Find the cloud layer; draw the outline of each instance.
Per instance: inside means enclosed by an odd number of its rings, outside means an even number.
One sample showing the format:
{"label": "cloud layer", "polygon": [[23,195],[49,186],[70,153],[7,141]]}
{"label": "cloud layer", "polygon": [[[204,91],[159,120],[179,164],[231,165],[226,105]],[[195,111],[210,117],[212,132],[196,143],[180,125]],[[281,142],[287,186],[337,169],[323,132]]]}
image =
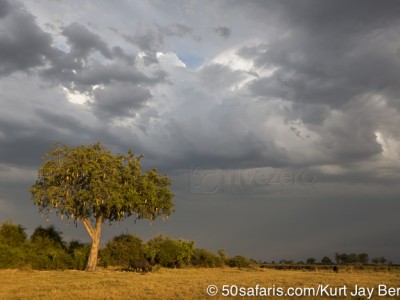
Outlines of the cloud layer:
{"label": "cloud layer", "polygon": [[[42,154],[57,140],[74,145],[99,141],[115,151],[125,151],[131,147],[136,153],[144,153],[146,167],[157,167],[173,176],[178,211],[170,223],[155,225],[155,230],[140,224],[138,228],[147,236],[159,230],[172,235],[194,238],[202,245],[265,259],[277,259],[279,255],[302,259],[311,252],[307,245],[327,244],[317,255],[332,255],[334,251],[367,251],[399,260],[397,246],[389,235],[399,225],[393,214],[399,207],[395,200],[399,193],[399,137],[400,53],[397,43],[399,32],[399,7],[395,1],[300,1],[223,1],[189,2],[131,1],[111,5],[106,1],[71,1],[64,3],[42,0],[36,2],[0,0],[0,186],[0,215],[32,228],[41,221],[30,204],[27,188],[32,182]],[[202,177],[203,184],[220,187],[220,176],[234,170],[244,178],[253,172],[309,172],[315,179],[311,193],[299,193],[294,182],[284,193],[269,186],[260,194],[254,182],[239,182],[240,189],[220,189],[212,194],[193,194],[190,169],[199,167],[210,177]],[[298,253],[285,252],[281,249],[298,249]],[[69,236],[78,234],[72,229],[67,229]],[[322,226],[327,234],[314,230]],[[380,207],[382,214],[372,215]],[[127,228],[137,229],[126,221]],[[327,210],[336,212],[326,217]]]}

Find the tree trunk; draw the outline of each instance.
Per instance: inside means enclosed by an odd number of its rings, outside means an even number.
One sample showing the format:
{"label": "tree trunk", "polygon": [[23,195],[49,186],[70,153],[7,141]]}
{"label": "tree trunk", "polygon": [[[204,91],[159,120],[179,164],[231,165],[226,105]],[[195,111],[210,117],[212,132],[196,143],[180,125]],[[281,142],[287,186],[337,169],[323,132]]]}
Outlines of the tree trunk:
{"label": "tree trunk", "polygon": [[85,270],[89,272],[94,272],[96,268],[97,264],[99,248],[100,244],[101,231],[102,223],[102,216],[98,216],[96,220],[96,224],[94,228],[90,225],[90,222],[86,219],[82,219],[83,222],[92,240],[90,252]]}

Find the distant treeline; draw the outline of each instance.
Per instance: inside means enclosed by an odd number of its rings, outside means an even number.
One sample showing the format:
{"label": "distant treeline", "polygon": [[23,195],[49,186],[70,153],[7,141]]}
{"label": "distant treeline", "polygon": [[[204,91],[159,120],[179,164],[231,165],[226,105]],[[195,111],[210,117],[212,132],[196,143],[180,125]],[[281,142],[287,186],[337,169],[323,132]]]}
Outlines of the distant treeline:
{"label": "distant treeline", "polygon": [[[157,236],[145,243],[138,236],[130,234],[123,234],[113,238],[99,252],[99,265],[104,267],[117,266],[124,268],[131,266],[132,261],[144,259],[155,265],[178,268],[191,266],[196,267],[221,267],[225,266],[247,268],[253,266],[256,262],[243,256],[228,257],[223,249],[215,253],[206,249],[194,248],[194,241],[176,240],[161,235]],[[61,233],[52,225],[46,228],[37,227],[29,239],[22,226],[6,222],[0,228],[0,268],[62,269],[76,269],[81,270],[85,268],[90,248],[89,244],[73,241],[66,243],[62,238]]]}
{"label": "distant treeline", "polygon": [[[370,260],[367,253],[354,254],[335,253],[335,263],[328,256],[324,256],[319,263],[315,258],[309,258],[304,262],[295,263],[291,260],[286,260],[267,262],[256,261],[242,256],[229,257],[224,250],[219,250],[215,253],[206,249],[194,248],[194,242],[180,239],[176,240],[160,235],[153,238],[147,242],[143,242],[138,236],[130,234],[122,234],[111,239],[99,252],[99,265],[103,267],[114,266],[119,266],[123,268],[128,268],[134,260],[146,260],[153,265],[157,265],[165,267],[207,267],[211,268],[227,266],[245,268],[269,264],[301,265],[305,264],[309,265],[318,264],[328,265],[332,264],[367,265],[370,261],[375,265],[390,264],[392,263],[383,257],[377,257]],[[62,269],[76,269],[81,270],[85,268],[90,248],[90,245],[76,240],[66,243],[63,239],[61,233],[52,225],[45,228],[37,227],[29,239],[22,226],[7,222],[0,226],[0,268]]]}
{"label": "distant treeline", "polygon": [[[366,253],[362,253],[358,254],[354,253],[349,254],[343,253],[337,253],[339,252],[335,253],[335,259],[338,264],[360,264],[365,265],[369,263],[369,255]],[[388,262],[386,258],[382,257],[374,257],[376,258],[372,258],[371,262],[375,264],[383,264],[390,263],[392,262]]]}
{"label": "distant treeline", "polygon": [[366,265],[370,263],[377,265],[384,265],[389,264],[390,266],[393,262],[389,261],[383,256],[370,259],[368,253],[349,253],[351,254],[335,252],[334,261],[329,258],[328,256],[324,256],[320,261],[312,257],[308,258],[305,262],[303,261],[295,262],[292,260],[287,260],[283,259],[277,262],[273,261],[269,263],[265,261],[259,263],[264,265],[268,264],[294,265],[301,265],[305,264],[310,265],[316,264],[329,265],[333,264],[344,265]]}

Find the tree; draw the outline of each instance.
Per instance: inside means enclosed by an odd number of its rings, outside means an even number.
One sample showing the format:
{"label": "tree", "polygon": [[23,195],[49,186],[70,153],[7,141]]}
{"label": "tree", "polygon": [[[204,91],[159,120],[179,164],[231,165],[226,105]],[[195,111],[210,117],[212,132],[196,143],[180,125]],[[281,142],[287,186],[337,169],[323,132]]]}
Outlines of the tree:
{"label": "tree", "polygon": [[38,178],[35,184],[30,188],[33,202],[39,206],[39,210],[46,215],[53,212],[76,223],[82,221],[91,239],[91,247],[86,267],[86,271],[95,271],[99,249],[102,223],[107,219],[109,223],[122,220],[128,217],[133,217],[135,221],[139,219],[155,220],[158,216],[167,217],[175,210],[172,200],[174,195],[170,190],[171,181],[166,175],[159,176],[156,169],[148,170],[143,174],[140,162],[141,156],[135,156],[130,149],[127,154],[114,154],[99,143],[74,147],[58,143],[44,155],[42,164],[38,171]]}
{"label": "tree", "polygon": [[222,262],[222,264],[226,264],[225,263],[227,259],[227,255],[224,249],[219,249],[217,252],[217,253],[219,257]]}
{"label": "tree", "polygon": [[361,253],[357,256],[359,256],[359,261],[360,263],[365,265],[368,264],[369,258],[369,257],[367,253]]}
{"label": "tree", "polygon": [[62,239],[61,233],[52,225],[51,225],[46,228],[40,226],[36,228],[30,238],[30,241],[28,245],[28,259],[29,263],[33,269],[68,269],[72,267],[72,256],[68,254],[66,246]]}
{"label": "tree", "polygon": [[336,264],[340,264],[340,253],[339,252],[335,252],[335,258]]}
{"label": "tree", "polygon": [[26,263],[26,239],[27,237],[24,229],[21,225],[17,225],[10,222],[6,222],[1,225],[0,230],[0,268],[15,268],[24,266]]}
{"label": "tree", "polygon": [[314,258],[308,258],[306,262],[308,264],[315,264],[316,263],[316,259]]}
{"label": "tree", "polygon": [[62,242],[61,232],[57,231],[57,229],[52,225],[51,225],[46,228],[41,227],[41,226],[37,227],[30,238],[31,242],[36,243],[46,243],[51,244],[58,247],[63,248],[65,247],[63,240]]}
{"label": "tree", "polygon": [[331,259],[327,256],[325,256],[321,259],[321,263],[324,264],[332,264],[332,263]]}
{"label": "tree", "polygon": [[10,222],[5,222],[0,228],[0,241],[4,241],[4,243],[12,247],[18,247],[24,245],[27,237],[24,229],[21,225],[17,225]]}
{"label": "tree", "polygon": [[371,260],[374,264],[385,264],[387,263],[387,259],[386,258],[382,256],[383,257],[376,257]]}

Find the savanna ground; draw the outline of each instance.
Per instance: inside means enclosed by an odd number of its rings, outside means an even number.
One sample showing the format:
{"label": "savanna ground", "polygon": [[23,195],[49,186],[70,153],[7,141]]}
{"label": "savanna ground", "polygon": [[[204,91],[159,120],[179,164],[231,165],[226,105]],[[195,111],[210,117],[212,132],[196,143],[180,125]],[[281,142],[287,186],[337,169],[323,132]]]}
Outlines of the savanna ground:
{"label": "savanna ground", "polygon": [[[226,284],[242,287],[254,287],[258,284],[264,287],[281,287],[285,289],[289,287],[315,287],[321,284],[339,287],[344,285],[348,286],[348,295],[355,285],[366,287],[376,287],[380,284],[396,287],[400,287],[400,271],[396,269],[389,271],[360,270],[354,271],[341,271],[337,274],[330,270],[310,271],[287,271],[267,269],[242,270],[233,268],[199,269],[168,269],[162,268],[154,272],[143,274],[107,269],[99,269],[93,273],[72,270],[60,271],[6,270],[0,270],[0,299],[143,299],[211,299],[234,298],[220,296],[222,286]],[[219,295],[212,297],[207,296],[206,289],[209,284],[215,284],[220,290]],[[330,299],[365,299],[367,297],[353,298],[349,295],[345,297],[333,297]],[[378,297],[375,293],[372,299],[400,299],[400,297]],[[267,299],[294,299],[287,297],[267,297]],[[325,299],[328,297],[306,297],[316,299]]]}

